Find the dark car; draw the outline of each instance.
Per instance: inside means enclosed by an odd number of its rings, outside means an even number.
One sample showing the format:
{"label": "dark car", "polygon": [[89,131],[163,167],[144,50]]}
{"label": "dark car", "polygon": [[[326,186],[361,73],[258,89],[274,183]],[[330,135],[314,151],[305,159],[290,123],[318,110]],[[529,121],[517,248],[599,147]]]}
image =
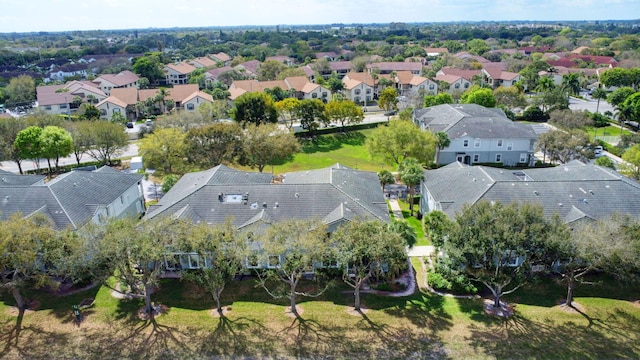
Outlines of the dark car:
{"label": "dark car", "polygon": [[127,122],[126,125],[126,127],[130,129],[134,128],[134,124],[131,122]]}

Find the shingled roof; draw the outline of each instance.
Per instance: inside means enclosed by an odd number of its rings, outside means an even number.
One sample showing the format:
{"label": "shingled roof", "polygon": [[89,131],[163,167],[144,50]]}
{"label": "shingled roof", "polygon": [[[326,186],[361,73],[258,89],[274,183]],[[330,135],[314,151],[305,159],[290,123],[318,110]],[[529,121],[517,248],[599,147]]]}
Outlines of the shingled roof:
{"label": "shingled roof", "polygon": [[626,214],[637,218],[640,217],[640,184],[621,175],[612,170],[594,165],[586,165],[578,161],[573,161],[567,164],[553,168],[544,168],[521,170],[499,169],[481,166],[471,166],[455,163],[427,172],[423,185],[442,211],[451,217],[461,210],[464,204],[474,204],[482,200],[505,203],[516,202],[530,202],[540,204],[548,217],[556,213],[567,223],[585,219],[604,219],[616,213]]}
{"label": "shingled roof", "polygon": [[167,216],[184,219],[197,223],[204,221],[209,224],[220,224],[231,218],[236,227],[243,228],[259,223],[271,223],[293,218],[304,219],[319,219],[329,226],[330,231],[343,222],[358,217],[389,221],[388,209],[376,173],[356,170],[337,164],[328,168],[286,174],[282,183],[273,183],[271,174],[239,171],[220,165],[206,171],[187,174],[155,205],[150,207],[145,217],[146,220]]}
{"label": "shingled roof", "polygon": [[107,206],[115,201],[130,188],[138,183],[143,177],[138,174],[129,174],[116,171],[109,171],[97,170],[95,171],[73,171],[59,176],[53,180],[46,183],[38,176],[10,175],[4,174],[0,175],[7,179],[13,178],[14,185],[9,183],[0,187],[0,219],[5,219],[16,213],[20,213],[27,217],[37,213],[42,213],[51,218],[56,229],[63,229],[69,227],[77,229],[86,224],[95,214],[98,208]]}
{"label": "shingled roof", "polygon": [[478,138],[538,138],[535,132],[532,125],[516,123],[507,118],[503,111],[498,108],[488,108],[475,104],[444,104],[421,109],[414,111],[414,121],[424,129],[428,129],[433,132],[446,132],[450,139],[454,139],[466,136]]}

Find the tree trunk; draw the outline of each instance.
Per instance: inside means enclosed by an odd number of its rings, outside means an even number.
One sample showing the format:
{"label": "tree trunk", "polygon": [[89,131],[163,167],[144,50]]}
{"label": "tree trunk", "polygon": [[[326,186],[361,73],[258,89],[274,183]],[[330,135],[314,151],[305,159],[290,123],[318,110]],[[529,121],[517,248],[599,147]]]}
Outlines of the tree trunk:
{"label": "tree trunk", "polygon": [[145,313],[149,314],[150,318],[152,318],[154,314],[153,313],[153,309],[151,299],[151,288],[152,287],[147,284],[144,285],[145,293],[145,297],[144,295],[145,301]]}
{"label": "tree trunk", "polygon": [[409,187],[409,204],[410,216],[413,216],[413,201],[414,191],[414,187],[413,185]]}
{"label": "tree trunk", "polygon": [[566,301],[566,305],[567,305],[572,307],[573,298],[573,294],[575,285],[574,277],[573,276],[569,276],[568,279],[567,296]]}
{"label": "tree trunk", "polygon": [[49,176],[51,176],[52,172],[51,159],[47,158],[48,168],[49,172]]}
{"label": "tree trunk", "polygon": [[219,291],[215,291],[214,295],[213,296],[216,302],[217,307],[217,311],[220,316],[222,316],[223,312],[220,299],[221,290]]}
{"label": "tree trunk", "polygon": [[12,286],[11,291],[13,296],[16,302],[16,307],[18,308],[19,312],[19,313],[23,313],[26,309],[27,305],[21,293],[18,288]]}
{"label": "tree trunk", "polygon": [[354,290],[354,299],[355,297],[354,308],[355,310],[360,312],[361,310],[360,291],[361,286],[364,280],[361,280],[357,282],[355,287]]}
{"label": "tree trunk", "polygon": [[23,171],[21,164],[21,161],[15,161],[18,167],[19,171],[19,172],[22,176],[24,174]]}
{"label": "tree trunk", "polygon": [[500,306],[500,296],[497,292],[495,293],[494,294],[494,308],[499,308]]}
{"label": "tree trunk", "polygon": [[299,315],[296,308],[296,298],[295,291],[296,285],[293,281],[290,287],[290,301],[291,313],[295,315],[297,317],[299,317]]}

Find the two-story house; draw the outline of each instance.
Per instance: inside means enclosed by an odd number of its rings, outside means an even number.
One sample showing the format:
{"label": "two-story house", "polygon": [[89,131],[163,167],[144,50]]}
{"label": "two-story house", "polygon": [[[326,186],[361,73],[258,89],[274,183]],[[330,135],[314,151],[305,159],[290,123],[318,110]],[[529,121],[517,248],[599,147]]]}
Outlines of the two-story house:
{"label": "two-story house", "polygon": [[8,219],[12,214],[19,213],[28,216],[38,213],[43,214],[52,220],[55,229],[59,230],[64,228],[79,229],[90,222],[100,224],[111,218],[118,218],[130,216],[142,216],[146,210],[142,185],[142,175],[123,173],[108,167],[104,167],[93,171],[86,171],[76,170],[60,175],[48,182],[44,182],[44,176],[28,175],[18,175],[1,171],[2,179],[0,183],[0,196],[3,200],[0,204],[0,220]]}
{"label": "two-story house", "polygon": [[48,114],[56,115],[61,114],[69,115],[77,110],[80,103],[90,103],[94,104],[107,98],[107,95],[100,89],[96,83],[85,81],[72,81],[62,85],[37,86],[36,91],[38,104],[38,108]]}
{"label": "two-story house", "polygon": [[185,62],[181,62],[179,63],[173,63],[165,65],[163,69],[165,75],[166,83],[174,85],[183,84],[188,84],[189,80],[189,75],[197,68]]}
{"label": "two-story house", "polygon": [[467,164],[492,163],[499,163],[506,166],[527,165],[532,165],[535,144],[537,134],[531,125],[516,123],[507,118],[503,111],[498,108],[487,108],[474,104],[444,104],[414,111],[413,120],[422,130],[428,130],[433,133],[442,132],[446,133],[450,141],[450,145],[437,153],[437,164],[448,164],[456,161]]}
{"label": "two-story house", "polygon": [[96,78],[92,82],[96,83],[98,86],[107,96],[110,95],[112,89],[119,88],[131,88],[129,87],[137,88],[138,86],[139,76],[132,72],[127,70],[126,70],[116,74],[107,74],[101,75]]}

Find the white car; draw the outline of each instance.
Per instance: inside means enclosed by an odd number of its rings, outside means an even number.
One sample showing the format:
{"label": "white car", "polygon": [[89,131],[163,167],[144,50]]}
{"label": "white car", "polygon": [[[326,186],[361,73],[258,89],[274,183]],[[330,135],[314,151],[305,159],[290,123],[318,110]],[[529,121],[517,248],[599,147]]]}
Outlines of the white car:
{"label": "white car", "polygon": [[594,149],[595,158],[596,157],[600,157],[604,155],[603,151],[604,151],[603,147],[601,146],[596,146]]}

